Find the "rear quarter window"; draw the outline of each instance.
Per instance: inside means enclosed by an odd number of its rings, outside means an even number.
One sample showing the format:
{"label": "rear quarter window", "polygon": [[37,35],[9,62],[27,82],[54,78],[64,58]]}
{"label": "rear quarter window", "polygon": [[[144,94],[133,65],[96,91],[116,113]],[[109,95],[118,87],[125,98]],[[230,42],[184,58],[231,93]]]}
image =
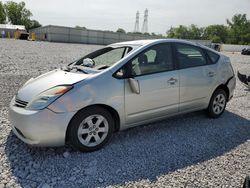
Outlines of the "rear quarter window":
{"label": "rear quarter window", "polygon": [[208,55],[210,59],[213,64],[217,63],[217,61],[218,61],[220,56],[217,54],[211,51],[207,50],[207,55]]}

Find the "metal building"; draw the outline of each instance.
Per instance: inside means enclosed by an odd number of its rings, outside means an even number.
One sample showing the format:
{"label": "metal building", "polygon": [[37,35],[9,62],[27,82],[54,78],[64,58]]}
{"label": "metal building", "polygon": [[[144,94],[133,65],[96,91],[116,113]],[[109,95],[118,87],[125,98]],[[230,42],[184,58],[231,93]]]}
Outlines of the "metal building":
{"label": "metal building", "polygon": [[16,25],[4,24],[0,24],[0,38],[7,38],[8,36],[8,32],[10,37],[10,38],[14,38],[14,32],[17,30],[22,31],[26,31],[25,26],[21,25]]}
{"label": "metal building", "polygon": [[[165,37],[148,35],[133,33],[121,33],[108,31],[94,30],[79,28],[66,27],[50,25],[49,26],[45,26],[30,30],[30,33],[35,33],[36,36],[36,40],[40,40],[52,42],[76,43],[90,44],[94,44],[105,45],[118,42],[127,41],[137,40],[150,39],[156,39],[163,38]],[[199,43],[207,46],[211,45],[211,41],[207,40],[196,40],[193,42],[197,42]]]}

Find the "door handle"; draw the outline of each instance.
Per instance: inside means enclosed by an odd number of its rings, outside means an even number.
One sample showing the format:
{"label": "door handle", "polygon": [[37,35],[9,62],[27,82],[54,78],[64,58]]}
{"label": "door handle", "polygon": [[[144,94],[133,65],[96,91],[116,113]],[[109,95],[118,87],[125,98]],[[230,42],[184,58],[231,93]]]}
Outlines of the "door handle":
{"label": "door handle", "polygon": [[213,72],[209,72],[208,75],[210,77],[214,77],[215,75],[215,73]]}
{"label": "door handle", "polygon": [[174,78],[170,78],[167,82],[172,85],[174,85],[178,80]]}

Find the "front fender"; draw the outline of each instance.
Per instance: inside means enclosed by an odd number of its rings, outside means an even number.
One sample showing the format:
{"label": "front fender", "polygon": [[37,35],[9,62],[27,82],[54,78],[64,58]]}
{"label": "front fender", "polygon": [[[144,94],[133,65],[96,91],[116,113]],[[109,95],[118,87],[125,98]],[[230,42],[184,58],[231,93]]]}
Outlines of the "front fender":
{"label": "front fender", "polygon": [[120,117],[121,123],[125,122],[125,118],[124,116],[125,112],[124,103],[124,80],[119,80],[112,77],[112,75],[104,75],[93,78],[95,79],[86,79],[85,81],[75,84],[73,89],[58,99],[49,106],[47,107],[51,110],[56,113],[75,112],[75,113],[82,109],[92,105],[101,104],[112,107],[115,111],[116,110]]}

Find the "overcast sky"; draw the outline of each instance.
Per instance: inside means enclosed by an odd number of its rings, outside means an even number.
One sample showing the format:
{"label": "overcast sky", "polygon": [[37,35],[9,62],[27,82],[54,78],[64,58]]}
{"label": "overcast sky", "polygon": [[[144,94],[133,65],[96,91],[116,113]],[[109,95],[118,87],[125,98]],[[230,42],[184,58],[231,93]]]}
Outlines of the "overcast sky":
{"label": "overcast sky", "polygon": [[[144,9],[149,8],[149,32],[152,32],[164,34],[171,26],[186,25],[195,24],[199,26],[206,26],[210,24],[226,24],[226,19],[231,18],[234,14],[241,13],[241,14],[246,13],[250,18],[250,0],[23,0],[26,4],[27,8],[31,10],[33,14],[33,18],[39,21],[43,25],[49,25],[75,26],[77,25],[86,27],[90,29],[111,30],[115,31],[119,28],[123,28],[127,31],[133,31],[135,22],[135,15],[137,10],[140,11],[140,30],[142,26]],[[21,0],[13,0],[18,2]]]}

